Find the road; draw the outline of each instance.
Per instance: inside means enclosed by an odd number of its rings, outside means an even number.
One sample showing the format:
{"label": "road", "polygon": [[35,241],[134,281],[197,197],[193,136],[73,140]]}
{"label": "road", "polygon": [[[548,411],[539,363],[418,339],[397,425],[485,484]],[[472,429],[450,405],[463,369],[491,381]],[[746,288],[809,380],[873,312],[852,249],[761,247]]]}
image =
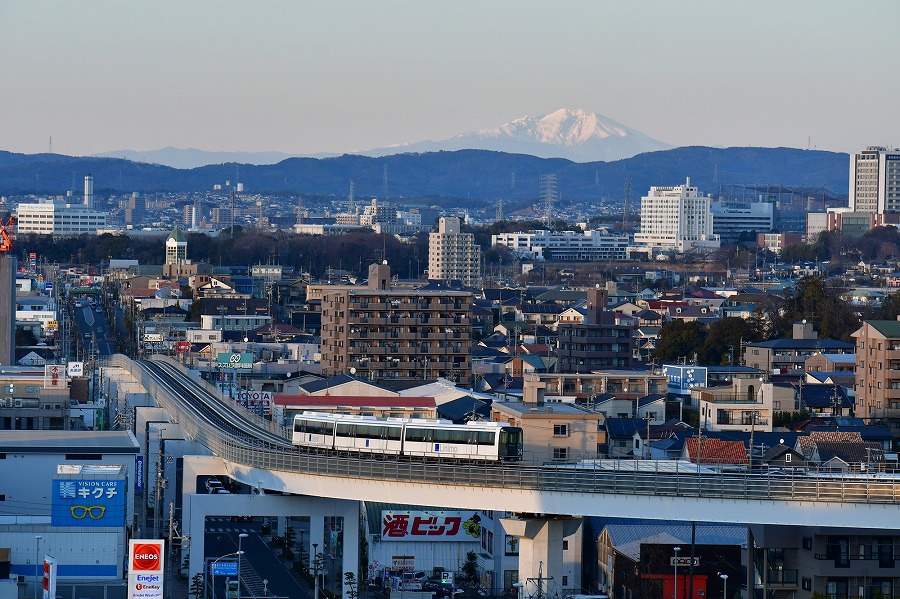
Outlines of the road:
{"label": "road", "polygon": [[[98,312],[97,307],[84,305],[74,309],[74,317],[77,333],[78,342],[81,348],[82,355],[88,354],[95,349],[97,356],[104,357],[116,353],[115,333],[109,327],[106,315],[102,308]],[[86,338],[85,334],[90,334],[91,338]]]}
{"label": "road", "polygon": [[[207,518],[205,538],[206,555],[205,562],[210,563],[218,558],[238,551],[239,534],[248,534],[239,544],[243,554],[241,561],[241,576],[242,582],[241,597],[247,599],[251,597],[262,597],[265,589],[269,597],[285,597],[291,599],[311,599],[312,593],[299,580],[298,576],[273,550],[260,534],[261,526],[258,517],[252,522],[233,521],[228,517]],[[215,598],[224,599],[225,576],[215,576]],[[237,560],[235,556],[223,560]]]}

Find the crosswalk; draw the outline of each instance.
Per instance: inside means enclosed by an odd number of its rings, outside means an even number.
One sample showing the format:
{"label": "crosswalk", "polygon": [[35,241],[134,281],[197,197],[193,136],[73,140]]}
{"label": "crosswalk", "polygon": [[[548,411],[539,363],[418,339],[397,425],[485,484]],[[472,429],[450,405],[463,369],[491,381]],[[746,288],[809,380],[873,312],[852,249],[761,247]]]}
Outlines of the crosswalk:
{"label": "crosswalk", "polygon": [[251,522],[241,522],[233,520],[229,517],[208,517],[206,520],[206,532],[223,532],[244,533],[259,532],[259,524],[255,524]]}

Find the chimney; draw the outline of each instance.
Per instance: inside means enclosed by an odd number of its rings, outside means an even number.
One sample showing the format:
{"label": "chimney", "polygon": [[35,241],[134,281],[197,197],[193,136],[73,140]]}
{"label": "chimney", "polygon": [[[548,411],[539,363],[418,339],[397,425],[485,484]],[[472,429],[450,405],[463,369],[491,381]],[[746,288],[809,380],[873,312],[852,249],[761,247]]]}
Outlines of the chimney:
{"label": "chimney", "polygon": [[92,210],[93,208],[93,179],[90,174],[85,176],[84,181],[84,198],[83,202],[87,209]]}

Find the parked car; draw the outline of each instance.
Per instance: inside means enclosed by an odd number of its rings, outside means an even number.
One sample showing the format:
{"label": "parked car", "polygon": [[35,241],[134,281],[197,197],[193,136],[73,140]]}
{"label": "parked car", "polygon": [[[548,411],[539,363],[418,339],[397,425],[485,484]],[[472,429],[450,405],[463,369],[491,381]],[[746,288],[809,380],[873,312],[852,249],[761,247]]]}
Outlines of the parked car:
{"label": "parked car", "polygon": [[431,592],[436,599],[442,599],[463,593],[463,589],[456,587],[452,583],[439,581],[440,580],[428,580],[423,583],[422,588],[423,592]]}

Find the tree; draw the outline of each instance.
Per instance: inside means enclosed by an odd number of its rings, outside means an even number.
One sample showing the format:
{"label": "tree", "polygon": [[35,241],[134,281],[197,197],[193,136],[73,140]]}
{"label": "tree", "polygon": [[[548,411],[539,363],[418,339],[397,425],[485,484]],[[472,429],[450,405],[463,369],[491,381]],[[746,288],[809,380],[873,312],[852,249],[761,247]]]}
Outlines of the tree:
{"label": "tree", "polygon": [[682,358],[689,359],[700,350],[708,334],[703,324],[697,321],[687,322],[680,319],[676,319],[664,325],[660,331],[654,359],[664,362],[673,362]]}
{"label": "tree", "polygon": [[740,364],[740,358],[741,344],[762,341],[761,331],[755,330],[755,321],[734,317],[727,317],[713,323],[709,327],[708,334],[699,353],[700,363],[710,365],[717,365]]}
{"label": "tree", "polygon": [[189,595],[193,596],[195,599],[199,599],[202,597],[204,590],[204,578],[203,573],[197,573],[192,577],[190,586],[189,591]]}
{"label": "tree", "polygon": [[344,587],[347,589],[345,593],[347,599],[356,599],[359,594],[357,587],[357,583],[355,573],[351,571],[344,572]]}
{"label": "tree", "polygon": [[477,556],[474,551],[468,551],[466,555],[466,560],[461,568],[463,575],[463,585],[471,588],[477,588],[479,580],[478,571]]}

